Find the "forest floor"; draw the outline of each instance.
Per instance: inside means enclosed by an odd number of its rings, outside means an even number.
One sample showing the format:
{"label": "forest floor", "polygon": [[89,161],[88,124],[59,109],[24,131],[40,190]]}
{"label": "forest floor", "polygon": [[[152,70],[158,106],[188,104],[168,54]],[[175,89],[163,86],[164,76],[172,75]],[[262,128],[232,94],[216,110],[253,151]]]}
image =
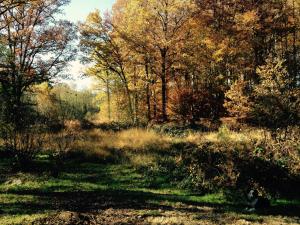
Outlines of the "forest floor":
{"label": "forest floor", "polygon": [[296,201],[287,201],[281,200],[273,201],[270,209],[262,212],[248,213],[244,211],[244,207],[227,201],[222,193],[210,194],[202,196],[172,187],[162,178],[156,181],[158,185],[149,185],[149,181],[135,168],[127,164],[116,164],[86,163],[70,162],[66,164],[58,178],[51,177],[43,171],[43,167],[47,167],[47,159],[41,158],[40,171],[35,173],[14,173],[9,170],[9,160],[0,159],[0,224],[33,224],[37,225],[48,224],[185,224],[189,225],[196,224],[281,224],[300,224],[300,203]]}

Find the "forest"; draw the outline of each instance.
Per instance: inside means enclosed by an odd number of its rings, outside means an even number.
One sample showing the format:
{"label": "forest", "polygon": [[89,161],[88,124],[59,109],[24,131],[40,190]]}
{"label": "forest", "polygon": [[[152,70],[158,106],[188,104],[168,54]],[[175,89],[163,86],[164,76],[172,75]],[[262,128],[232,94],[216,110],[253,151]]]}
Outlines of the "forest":
{"label": "forest", "polygon": [[[230,224],[300,224],[300,0],[116,0],[111,10],[104,13],[97,9],[90,12],[83,22],[74,23],[64,17],[64,9],[72,0],[0,0],[0,224],[34,224],[178,224],[182,225],[205,224],[211,225]],[[80,76],[93,79],[93,86],[85,89],[77,88],[62,80],[72,79],[71,66],[75,60],[85,67]],[[82,81],[75,80],[79,88]]]}

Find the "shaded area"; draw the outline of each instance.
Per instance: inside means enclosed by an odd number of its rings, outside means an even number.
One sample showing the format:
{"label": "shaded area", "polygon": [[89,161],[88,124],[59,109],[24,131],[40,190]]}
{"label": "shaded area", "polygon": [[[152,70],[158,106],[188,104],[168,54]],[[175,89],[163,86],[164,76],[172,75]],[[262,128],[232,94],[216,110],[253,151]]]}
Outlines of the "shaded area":
{"label": "shaded area", "polygon": [[[186,199],[186,196],[181,196],[169,194],[159,194],[143,191],[119,190],[109,190],[60,192],[45,192],[38,190],[30,190],[26,191],[11,191],[10,194],[14,194],[23,197],[27,195],[37,197],[34,202],[1,203],[0,205],[2,209],[7,209],[7,214],[19,214],[23,213],[30,214],[36,213],[45,210],[72,211],[85,213],[112,208],[117,209],[155,210],[159,209],[164,210],[174,210],[188,212],[201,212],[198,207],[209,207],[213,208],[215,212],[219,213],[226,212],[230,212],[245,213],[243,205],[235,205],[228,203],[219,203],[199,202]],[[272,206],[271,208],[256,212],[258,215],[270,215],[295,216],[299,216],[300,205],[287,204],[283,205]],[[160,204],[161,202],[176,203],[181,203],[188,206],[195,206],[195,208],[191,207],[186,208],[182,207],[179,208]],[[1,194],[5,194],[2,191]]]}
{"label": "shaded area", "polygon": [[[94,224],[114,224],[118,224],[118,220],[122,224],[148,224],[144,222],[150,218],[159,218],[178,217],[184,219],[185,215],[197,221],[207,220],[214,224],[226,224],[223,217],[229,213],[235,213],[235,218],[228,217],[228,219],[242,218],[249,216],[250,220],[253,216],[244,211],[245,206],[229,202],[217,196],[210,198],[181,191],[177,189],[172,189],[171,184],[167,184],[163,177],[160,178],[161,185],[154,189],[149,189],[149,180],[140,172],[129,165],[107,165],[92,163],[71,163],[66,164],[62,173],[58,178],[50,177],[42,172],[34,174],[30,173],[13,173],[7,169],[10,161],[2,161],[0,170],[8,172],[2,175],[3,179],[0,188],[0,216],[16,216],[42,214],[50,215],[45,219],[38,219],[35,224],[59,224],[60,219],[69,221],[61,224]],[[300,205],[287,203],[272,206],[269,210],[254,212],[258,216],[281,216],[295,218],[299,215]],[[45,171],[50,164],[46,163],[41,171]]]}

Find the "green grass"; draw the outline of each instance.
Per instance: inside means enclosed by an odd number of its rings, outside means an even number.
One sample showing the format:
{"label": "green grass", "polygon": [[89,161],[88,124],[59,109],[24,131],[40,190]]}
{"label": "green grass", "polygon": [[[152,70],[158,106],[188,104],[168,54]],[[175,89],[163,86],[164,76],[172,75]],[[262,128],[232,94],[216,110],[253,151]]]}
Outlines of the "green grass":
{"label": "green grass", "polygon": [[[162,183],[153,187],[149,184],[149,180],[144,174],[128,164],[112,165],[108,164],[86,163],[79,164],[72,162],[65,165],[63,171],[58,178],[51,177],[47,172],[47,162],[44,160],[44,166],[39,173],[12,173],[8,172],[10,162],[3,160],[0,164],[0,172],[6,171],[6,176],[2,175],[0,186],[0,224],[26,224],[38,218],[42,218],[60,211],[87,211],[105,208],[120,208],[125,207],[133,209],[140,209],[143,216],[154,217],[158,217],[162,213],[157,209],[175,207],[182,204],[196,206],[194,207],[206,206],[224,210],[235,214],[240,212],[240,208],[232,203],[227,201],[223,193],[209,194],[203,196],[197,195],[188,191],[179,189],[168,183],[164,183],[163,177],[157,180]],[[300,205],[298,201],[278,200],[273,203],[277,207],[292,205]],[[252,217],[247,219],[258,220]]]}

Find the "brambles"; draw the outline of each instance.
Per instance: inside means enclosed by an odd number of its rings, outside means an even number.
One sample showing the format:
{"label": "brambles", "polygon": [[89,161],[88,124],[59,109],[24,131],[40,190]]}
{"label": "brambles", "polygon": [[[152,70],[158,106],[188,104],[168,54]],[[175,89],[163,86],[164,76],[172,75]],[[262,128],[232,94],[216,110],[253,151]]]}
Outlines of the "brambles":
{"label": "brambles", "polygon": [[81,125],[82,124],[78,121],[65,121],[64,129],[56,133],[52,134],[53,133],[48,133],[48,141],[47,139],[49,146],[48,146],[53,162],[53,167],[51,171],[52,176],[57,177],[58,177],[60,172],[63,168],[64,162],[72,149],[76,140],[80,139]]}
{"label": "brambles", "polygon": [[299,197],[297,192],[293,187],[299,184],[300,180],[299,173],[299,164],[300,162],[299,151],[300,141],[294,136],[299,131],[297,127],[289,127],[287,132],[279,129],[276,133],[276,138],[272,137],[272,132],[264,130],[234,132],[223,126],[218,132],[209,134],[201,133],[195,133],[181,139],[181,142],[172,145],[170,154],[158,159],[152,168],[152,175],[163,176],[181,187],[188,188],[203,193],[224,190],[245,190],[248,186],[253,186],[273,196]]}
{"label": "brambles", "polygon": [[45,134],[44,136],[45,129],[43,126],[34,124],[29,126],[26,128],[20,131],[16,129],[11,125],[0,125],[1,137],[3,140],[4,149],[5,148],[9,155],[13,155],[15,157],[16,161],[21,168],[22,169],[30,169],[32,162],[37,155],[43,150],[43,146],[45,141]]}

